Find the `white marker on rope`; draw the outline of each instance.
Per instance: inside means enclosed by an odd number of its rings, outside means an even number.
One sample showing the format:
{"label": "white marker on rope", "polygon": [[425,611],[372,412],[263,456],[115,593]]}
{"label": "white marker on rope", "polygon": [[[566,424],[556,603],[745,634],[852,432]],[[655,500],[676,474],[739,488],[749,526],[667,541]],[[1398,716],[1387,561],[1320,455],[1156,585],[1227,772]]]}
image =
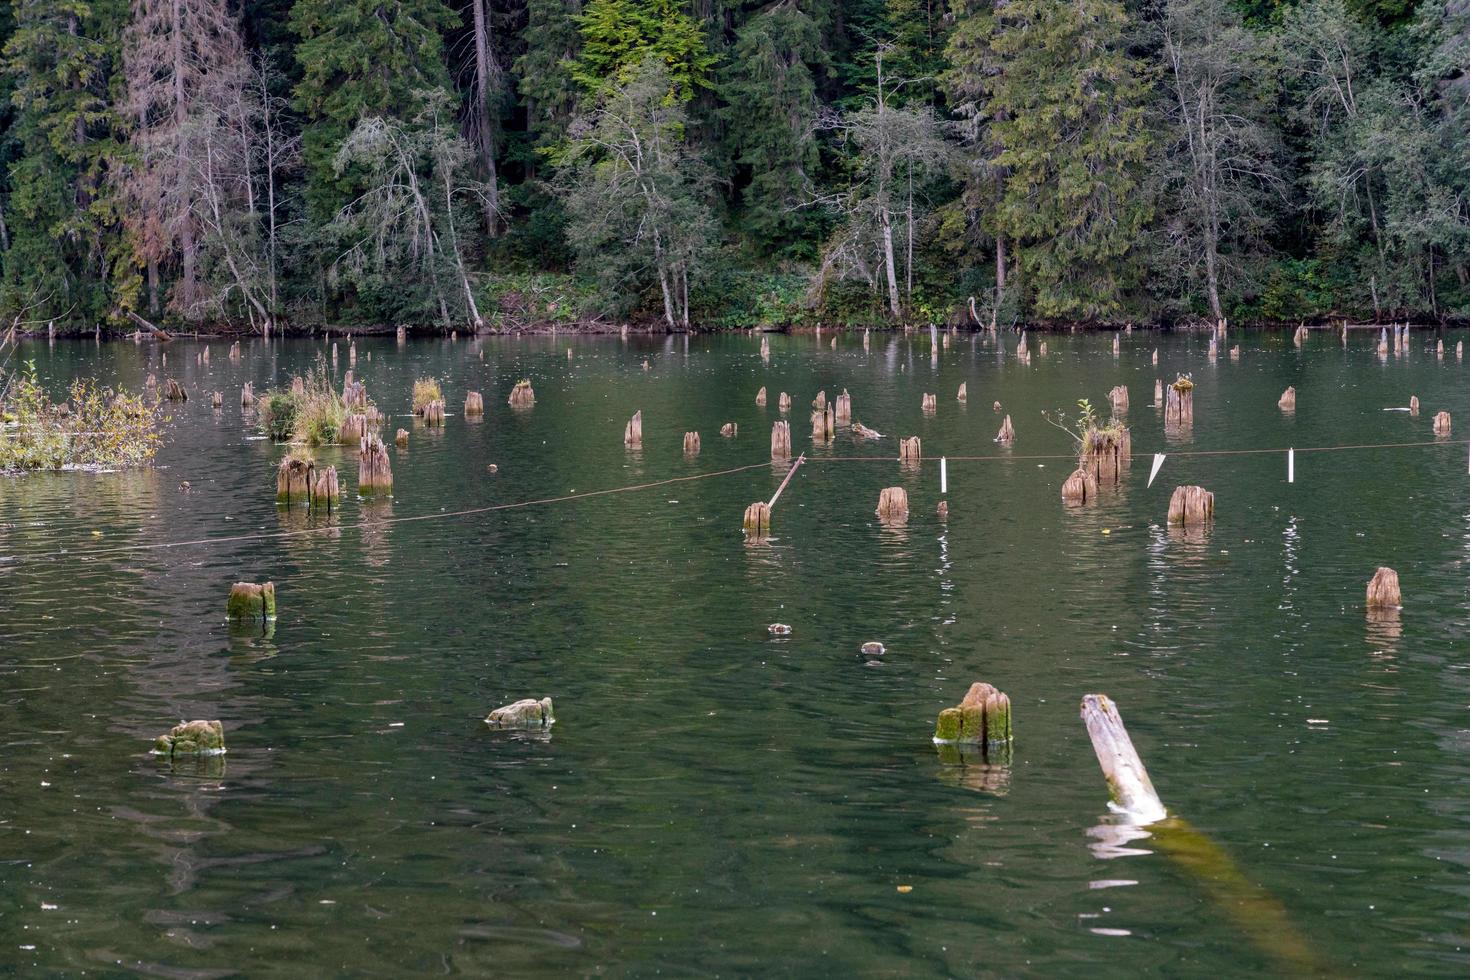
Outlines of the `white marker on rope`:
{"label": "white marker on rope", "polygon": [[1165,454],[1161,453],[1155,453],[1150,474],[1146,487],[1151,487],[1152,483],[1163,465]]}
{"label": "white marker on rope", "polygon": [[1294,483],[1294,448],[1289,448],[1288,453],[1288,483]]}
{"label": "white marker on rope", "polygon": [[941,457],[941,494],[947,494],[947,457]]}

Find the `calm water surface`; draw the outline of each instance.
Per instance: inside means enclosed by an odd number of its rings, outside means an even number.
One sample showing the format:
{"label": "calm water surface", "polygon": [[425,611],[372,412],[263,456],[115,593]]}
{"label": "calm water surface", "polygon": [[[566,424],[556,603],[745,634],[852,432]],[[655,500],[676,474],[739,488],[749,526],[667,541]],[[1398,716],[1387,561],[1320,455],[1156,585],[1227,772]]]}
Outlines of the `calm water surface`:
{"label": "calm water surface", "polygon": [[[39,343],[22,350],[55,385],[82,374],[136,387],[150,371],[187,385],[153,470],[0,478],[0,971],[35,974],[682,975],[1089,975],[1291,973],[1464,975],[1470,971],[1470,568],[1470,364],[1434,357],[1432,335],[1416,334],[1409,355],[1380,361],[1366,332],[1343,348],[1334,337],[1231,336],[1244,353],[1209,364],[1202,336],[1097,337],[1055,335],[1028,367],[988,338],[960,335],[934,360],[926,337],[772,337],[768,364],[753,337],[358,341],[357,374],[410,446],[391,448],[396,495],[375,505],[348,498],[329,524],[275,508],[272,470],[285,449],[260,439],[238,389],[285,384],[327,349],[318,341],[247,342],[238,364],[217,341],[205,366],[193,341],[157,346]],[[1202,861],[1119,829],[1076,707],[1093,690],[1116,699],[1165,803],[1209,841]],[[1118,385],[1129,386],[1135,460],[1121,487],[1079,512],[1058,499],[1070,439],[1040,416]],[[809,453],[775,511],[775,537],[763,546],[742,542],[740,513],[786,475],[772,466],[630,492],[457,517],[452,512],[764,464],[779,391],[793,393],[793,443]],[[930,741],[934,717],[980,679],[1011,695],[1017,742],[1009,768],[946,764]],[[180,718],[221,718],[230,750],[222,765],[172,768],[147,755],[151,739]],[[844,388],[881,443],[811,448],[806,404]],[[1428,442],[1435,411],[1451,411],[1457,436],[1438,445],[1300,454],[1289,485],[1284,454],[1171,456],[1148,489],[1150,453]],[[1217,493],[1218,522],[1204,540],[1179,540],[1161,527],[1172,487],[1197,482]],[[230,583],[272,579],[281,615],[269,638],[222,621]],[[549,738],[489,732],[480,719],[500,703],[549,694],[560,718]],[[1165,433],[1151,394],[1179,370],[1197,381],[1193,432]],[[1398,568],[1407,604],[1399,622],[1367,622],[1363,586],[1379,563]],[[936,520],[938,465],[900,470],[895,438],[918,433],[927,455],[1000,457],[949,463],[950,520]],[[451,414],[441,432],[406,417],[417,375],[442,377]],[[905,485],[914,513],[905,529],[883,529],[872,514],[880,488]],[[534,381],[536,407],[512,412],[505,396],[519,377]],[[1013,449],[994,446],[999,399],[1018,431]],[[645,448],[624,450],[623,422],[641,408]],[[320,452],[355,490],[356,453]],[[483,421],[460,415],[465,390],[485,392]],[[703,435],[697,460],[680,453],[684,430]],[[1275,407],[1287,384],[1299,389],[1294,415]],[[887,644],[879,664],[858,654],[864,640]],[[937,415],[920,414],[922,393],[938,394]],[[1424,413],[1391,412],[1416,394]]]}

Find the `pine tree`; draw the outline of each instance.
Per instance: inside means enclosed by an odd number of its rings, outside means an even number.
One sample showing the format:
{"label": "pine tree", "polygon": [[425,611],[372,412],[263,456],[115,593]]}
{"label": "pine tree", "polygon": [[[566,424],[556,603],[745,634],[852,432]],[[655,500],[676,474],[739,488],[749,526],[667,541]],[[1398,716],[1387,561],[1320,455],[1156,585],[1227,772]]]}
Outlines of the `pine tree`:
{"label": "pine tree", "polygon": [[591,0],[577,20],[582,41],[581,50],[572,66],[572,76],[588,93],[600,93],[625,86],[641,74],[646,60],[651,56],[663,64],[675,96],[684,103],[693,98],[696,88],[706,86],[715,60],[708,48],[703,28],[673,0]]}

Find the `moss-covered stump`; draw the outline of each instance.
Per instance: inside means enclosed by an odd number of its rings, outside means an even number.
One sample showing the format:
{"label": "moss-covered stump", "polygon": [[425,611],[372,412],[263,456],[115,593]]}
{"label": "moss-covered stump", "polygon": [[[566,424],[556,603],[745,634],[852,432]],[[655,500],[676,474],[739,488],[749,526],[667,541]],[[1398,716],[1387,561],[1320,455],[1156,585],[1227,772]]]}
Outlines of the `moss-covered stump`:
{"label": "moss-covered stump", "polygon": [[963,402],[967,401],[968,396],[966,383],[961,383],[957,392],[957,400]]}
{"label": "moss-covered stump", "polygon": [[1452,425],[1451,416],[1448,411],[1440,411],[1435,416],[1433,422],[1433,431],[1436,436],[1447,436],[1451,434]]}
{"label": "moss-covered stump", "polygon": [[158,736],[151,751],[159,757],[221,755],[226,752],[221,722],[217,720],[195,720],[181,723],[172,728],[169,733]]}
{"label": "moss-covered stump", "polygon": [[1288,387],[1283,393],[1278,401],[1278,407],[1283,411],[1291,412],[1296,410],[1296,389],[1293,387]]}
{"label": "moss-covered stump", "polygon": [[904,464],[918,464],[921,460],[921,441],[919,436],[899,440],[899,461]]}
{"label": "moss-covered stump", "polygon": [[728,422],[721,426],[719,433],[722,437],[729,438],[735,438],[738,434],[738,424],[734,422]]}
{"label": "moss-covered stump", "polygon": [[232,585],[227,602],[227,614],[229,619],[240,621],[275,619],[276,615],[276,600],[274,584],[270,582],[260,584],[240,582]]}
{"label": "moss-covered stump", "polygon": [[188,397],[187,393],[178,380],[171,378],[165,382],[163,393],[164,399],[170,401],[186,401]]}
{"label": "moss-covered stump", "polygon": [[698,431],[689,431],[684,434],[683,443],[683,451],[686,457],[691,457],[699,455],[700,451],[700,437]]}
{"label": "moss-covered stump", "polygon": [[759,501],[749,505],[744,513],[743,528],[747,534],[757,535],[766,533],[770,530],[771,520],[771,509],[768,503]]}
{"label": "moss-covered stump", "polygon": [[494,709],[485,719],[485,723],[493,728],[500,729],[540,730],[549,729],[554,722],[553,705],[550,698],[537,699],[523,699],[508,705]]}
{"label": "moss-covered stump", "polygon": [[513,387],[508,400],[511,407],[516,408],[529,408],[535,404],[535,394],[529,379],[521,379]]}
{"label": "moss-covered stump", "polygon": [[1095,499],[1099,492],[1098,482],[1093,473],[1086,469],[1078,468],[1064,482],[1061,489],[1061,495],[1064,503],[1072,505],[1083,505]]}
{"label": "moss-covered stump", "polygon": [[483,416],[484,412],[484,405],[482,392],[471,391],[466,393],[465,401],[463,410],[466,417],[474,417]]}
{"label": "moss-covered stump", "polygon": [[323,509],[329,512],[335,509],[340,501],[340,482],[335,466],[330,465],[318,471],[311,487],[310,502],[312,509]]}
{"label": "moss-covered stump", "polygon": [[641,409],[633,415],[625,426],[624,441],[625,447],[632,448],[641,448],[643,435]]}
{"label": "moss-covered stump", "polygon": [[778,410],[783,413],[787,413],[790,411],[792,402],[789,394],[785,392],[781,392],[778,399]]}
{"label": "moss-covered stump", "polygon": [[314,461],[310,456],[298,451],[294,451],[280,461],[277,471],[277,502],[288,506],[295,502],[307,500],[310,494],[314,471]]}
{"label": "moss-covered stump", "polygon": [[1011,708],[1009,697],[986,682],[974,682],[958,706],[941,710],[937,720],[933,741],[938,744],[965,744],[979,746],[987,753],[1008,751],[1013,739]]}
{"label": "moss-covered stump", "polygon": [[765,407],[767,403],[767,389],[763,386],[758,390],[755,400],[755,404],[759,407]]}
{"label": "moss-covered stump", "polygon": [[849,424],[852,418],[851,409],[851,396],[845,388],[842,393],[836,398],[834,417],[836,422],[842,424]]}
{"label": "moss-covered stump", "polygon": [[1214,494],[1198,486],[1188,485],[1175,488],[1170,500],[1167,519],[1168,524],[1186,527],[1199,527],[1208,524],[1214,517]]}
{"label": "moss-covered stump", "polygon": [[1005,446],[1011,446],[1014,442],[1015,434],[1010,415],[1006,415],[999,431],[994,440],[995,443]]}
{"label": "moss-covered stump", "polygon": [[1394,609],[1403,605],[1398,576],[1395,570],[1387,567],[1379,567],[1367,586],[1366,599],[1369,609]]}
{"label": "moss-covered stump", "polygon": [[359,493],[363,495],[391,492],[393,484],[391,468],[384,445],[378,435],[366,435],[359,444]]}
{"label": "moss-covered stump", "polygon": [[890,487],[882,490],[876,511],[877,516],[884,522],[900,522],[908,519],[909,507],[906,490],[901,487]]}
{"label": "moss-covered stump", "polygon": [[773,425],[771,439],[771,457],[773,461],[782,461],[790,459],[791,453],[791,447],[790,424],[784,420],[777,420]]}

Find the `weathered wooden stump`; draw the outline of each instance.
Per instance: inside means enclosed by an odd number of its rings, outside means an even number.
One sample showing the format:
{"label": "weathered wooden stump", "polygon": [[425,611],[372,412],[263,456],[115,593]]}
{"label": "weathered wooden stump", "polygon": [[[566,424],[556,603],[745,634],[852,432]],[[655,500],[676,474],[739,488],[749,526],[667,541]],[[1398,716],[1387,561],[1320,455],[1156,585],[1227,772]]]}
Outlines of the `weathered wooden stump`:
{"label": "weathered wooden stump", "polygon": [[1241,349],[1239,345],[1235,345],[1230,350],[1230,356],[1231,360],[1236,361],[1240,360]]}
{"label": "weathered wooden stump", "polygon": [[303,377],[297,376],[292,378],[291,389],[291,394],[300,396],[305,395],[305,383]]}
{"label": "weathered wooden stump", "polygon": [[941,500],[936,507],[936,516],[939,520],[944,521],[948,519],[949,515],[949,505],[947,500]]}
{"label": "weathered wooden stump", "polygon": [[1308,337],[1308,330],[1305,324],[1301,324],[1294,333],[1293,340],[1294,344],[1299,348],[1303,346]]}
{"label": "weathered wooden stump", "polygon": [[743,520],[743,529],[747,534],[756,535],[765,534],[770,530],[771,520],[771,509],[768,503],[762,501],[758,501],[749,505],[745,512]]}
{"label": "weathered wooden stump", "polygon": [[210,756],[221,755],[226,752],[221,722],[217,720],[193,720],[175,725],[168,733],[157,738],[151,751],[156,755],[168,757],[181,756]]}
{"label": "weathered wooden stump", "polygon": [[770,356],[769,338],[763,336],[761,340],[760,351],[760,355],[763,360],[768,360]]}
{"label": "weathered wooden stump", "polygon": [[641,369],[645,372],[651,371],[651,365],[649,360],[646,358],[641,361]]}
{"label": "weathered wooden stump", "polygon": [[466,417],[475,416],[482,416],[484,413],[484,405],[482,393],[475,391],[471,391],[466,393],[464,408],[464,414]]}
{"label": "weathered wooden stump", "polygon": [[349,341],[349,357],[348,355],[349,366],[355,366],[357,357],[357,353],[355,345],[355,341]]}
{"label": "weathered wooden stump", "polygon": [[1433,431],[1436,436],[1447,436],[1451,434],[1452,423],[1449,411],[1441,411],[1435,414],[1433,422]]}
{"label": "weathered wooden stump", "polygon": [[1463,341],[1461,341],[1456,343],[1456,356],[1457,360],[1463,359]]}
{"label": "weathered wooden stump", "polygon": [[211,404],[212,408],[218,409],[222,407],[223,403],[223,394],[219,390],[212,393]]}
{"label": "weathered wooden stump", "polygon": [[424,407],[422,418],[426,425],[434,427],[440,427],[444,426],[445,406],[443,400],[437,400],[429,403]]}
{"label": "weathered wooden stump", "polygon": [[334,341],[331,346],[331,360],[333,365],[335,366],[339,359],[338,343]]}
{"label": "weathered wooden stump", "polygon": [[406,328],[400,325],[396,329],[395,334],[396,342],[400,347],[406,343]]}
{"label": "weathered wooden stump", "polygon": [[734,422],[728,422],[721,426],[719,433],[722,437],[731,438],[738,436],[738,424]]}
{"label": "weathered wooden stump", "polygon": [[967,401],[967,383],[962,382],[958,389],[957,396],[957,400],[963,402]]}
{"label": "weathered wooden stump", "polygon": [[1146,824],[1162,820],[1168,815],[1152,784],[1147,771],[1132,744],[1115,705],[1104,695],[1090,694],[1083,697],[1080,712],[1109,789],[1111,799],[1116,808],[1137,822]]}
{"label": "weathered wooden stump", "polygon": [[388,493],[392,491],[393,481],[390,464],[383,441],[376,434],[363,436],[359,446],[359,493],[364,496],[379,493]]}
{"label": "weathered wooden stump", "polygon": [[835,421],[842,424],[849,424],[851,421],[851,397],[848,391],[844,389],[841,394],[837,396],[835,407]]}
{"label": "weathered wooden stump", "polygon": [[241,347],[238,341],[232,344],[228,351],[228,359],[235,362],[239,362],[241,355]]}
{"label": "weathered wooden stump", "polygon": [[993,752],[1003,753],[1013,741],[1011,706],[1008,696],[986,682],[974,682],[958,706],[944,709],[939,713],[933,738],[936,744],[962,744],[975,745],[988,755]]}
{"label": "weathered wooden stump", "polygon": [[1027,356],[1029,352],[1026,333],[1023,331],[1017,345],[1016,352],[1017,357],[1024,360]]}
{"label": "weathered wooden stump", "polygon": [[683,443],[683,451],[686,456],[697,456],[700,452],[700,437],[698,431],[689,431],[684,434]]}
{"label": "weathered wooden stump", "polygon": [[1048,353],[1048,346],[1046,341],[1042,341],[1039,345],[1038,352],[1038,356],[1042,357],[1046,357]]}
{"label": "weathered wooden stump", "polygon": [[1214,494],[1198,486],[1187,485],[1176,487],[1171,497],[1168,510],[1167,522],[1171,525],[1190,527],[1201,527],[1207,525],[1214,517]]}
{"label": "weathered wooden stump", "polygon": [[1403,605],[1398,576],[1395,570],[1387,567],[1379,567],[1367,586],[1366,597],[1368,609],[1394,609]]}
{"label": "weathered wooden stump", "polygon": [[1420,413],[1420,402],[1417,396],[1411,396],[1409,404],[1409,415],[1417,417]]}
{"label": "weathered wooden stump", "polygon": [[1115,485],[1121,482],[1122,473],[1131,459],[1131,433],[1127,427],[1112,425],[1106,428],[1091,428],[1084,433],[1079,456],[1079,468],[1091,475],[1098,485]]}
{"label": "weathered wooden stump", "polygon": [[1061,489],[1063,503],[1075,505],[1082,505],[1096,498],[1099,491],[1098,482],[1093,473],[1086,469],[1078,468],[1064,482]]}
{"label": "weathered wooden stump", "polygon": [[870,345],[869,330],[865,328],[863,335],[863,348],[865,352],[870,350]]}
{"label": "weathered wooden stump", "polygon": [[1218,345],[1216,340],[1212,335],[1208,347],[1208,353],[1207,355],[1210,362],[1213,363],[1217,360],[1218,354]]}
{"label": "weathered wooden stump", "polygon": [[399,428],[396,433],[395,439],[395,443],[398,448],[404,448],[408,446],[409,442],[409,433],[407,429]]}
{"label": "weathered wooden stump", "polygon": [[277,472],[277,502],[288,506],[297,501],[305,501],[309,499],[314,472],[314,462],[310,456],[293,451],[279,462]]}
{"label": "weathered wooden stump", "polygon": [[825,410],[827,404],[827,400],[825,390],[820,390],[812,402],[812,409],[820,411]]}
{"label": "weathered wooden stump", "polygon": [[781,392],[778,401],[778,410],[782,413],[789,413],[791,406],[791,399],[788,393]]}
{"label": "weathered wooden stump", "polygon": [[242,386],[241,399],[241,407],[250,407],[254,406],[256,400],[253,390],[253,383],[247,382]]}
{"label": "weathered wooden stump", "polygon": [[259,584],[242,582],[232,585],[227,601],[227,616],[232,620],[267,620],[276,618],[276,596],[273,581]]}
{"label": "weathered wooden stump", "polygon": [[1014,441],[1015,435],[1010,415],[1006,415],[998,433],[994,440],[998,444],[1006,446],[1012,445]]}
{"label": "weathered wooden stump", "polygon": [[834,412],[831,406],[824,406],[823,408],[812,412],[811,416],[812,432],[813,441],[820,444],[830,442],[835,434]]}
{"label": "weathered wooden stump", "polygon": [[779,461],[788,460],[791,455],[791,441],[789,421],[779,420],[773,424],[771,439],[771,457],[773,461]]}
{"label": "weathered wooden stump", "polygon": [[1445,352],[1445,348],[1443,340],[1441,339],[1437,341],[1436,353],[1438,358],[1443,359]]}
{"label": "weathered wooden stump", "polygon": [[996,413],[1000,413],[1002,410],[1002,406],[1000,401],[996,400],[993,404],[993,411]]}
{"label": "weathered wooden stump", "polygon": [[921,459],[921,441],[919,436],[899,440],[899,462],[907,464],[917,464]]}
{"label": "weathered wooden stump", "polygon": [[535,405],[535,396],[533,388],[528,379],[521,379],[513,387],[508,400],[509,405],[514,408],[527,408]]}
{"label": "weathered wooden stump", "polygon": [[1157,366],[1158,362],[1158,350],[1156,347],[1152,352],[1151,358],[1151,362],[1153,366]]}
{"label": "weathered wooden stump", "polygon": [[921,405],[921,411],[925,414],[932,415],[937,412],[937,398],[935,394],[929,393],[922,394]]}
{"label": "weathered wooden stump", "polygon": [[367,434],[368,430],[367,417],[363,414],[349,412],[345,417],[340,430],[338,440],[340,444],[350,446],[360,443],[363,436]]}
{"label": "weathered wooden stump", "polygon": [[1293,387],[1288,387],[1279,398],[1278,402],[1278,406],[1281,410],[1290,412],[1295,410],[1296,406],[1296,389]]}
{"label": "weathered wooden stump", "polygon": [[876,513],[879,518],[886,522],[896,522],[906,520],[908,513],[908,501],[906,490],[901,487],[889,487],[881,491]]}
{"label": "weathered wooden stump", "polygon": [[1377,348],[1378,355],[1385,356],[1389,353],[1389,346],[1387,329],[1385,328],[1380,331],[1380,339]]}
{"label": "weathered wooden stump", "polygon": [[188,397],[187,392],[177,379],[169,378],[165,383],[163,396],[165,400],[172,401],[186,401]]}
{"label": "weathered wooden stump", "polygon": [[643,433],[641,409],[633,415],[625,426],[624,443],[627,448],[641,448]]}
{"label": "weathered wooden stump", "polygon": [[1120,337],[1116,332],[1113,339],[1112,348],[1113,353],[1116,357],[1120,352]]}
{"label": "weathered wooden stump", "polygon": [[365,383],[361,381],[353,380],[350,370],[344,380],[343,394],[342,396],[344,404],[349,408],[365,408],[368,404],[368,398]]}
{"label": "weathered wooden stump", "polygon": [[1114,413],[1127,412],[1129,407],[1129,398],[1127,386],[1118,385],[1111,389],[1108,394],[1112,409]]}
{"label": "weathered wooden stump", "polygon": [[1193,393],[1194,385],[1191,379],[1181,376],[1166,389],[1165,420],[1166,425],[1184,426],[1192,424],[1193,416]]}
{"label": "weathered wooden stump", "polygon": [[493,710],[485,719],[486,724],[495,729],[520,729],[531,730],[548,729],[555,721],[552,702],[550,698],[537,699],[524,699]]}
{"label": "weathered wooden stump", "polygon": [[759,389],[755,399],[755,402],[758,407],[765,407],[767,403],[767,391],[764,386]]}
{"label": "weathered wooden stump", "polygon": [[1164,405],[1164,394],[1163,385],[1161,379],[1156,379],[1154,389],[1154,406],[1157,407]]}

